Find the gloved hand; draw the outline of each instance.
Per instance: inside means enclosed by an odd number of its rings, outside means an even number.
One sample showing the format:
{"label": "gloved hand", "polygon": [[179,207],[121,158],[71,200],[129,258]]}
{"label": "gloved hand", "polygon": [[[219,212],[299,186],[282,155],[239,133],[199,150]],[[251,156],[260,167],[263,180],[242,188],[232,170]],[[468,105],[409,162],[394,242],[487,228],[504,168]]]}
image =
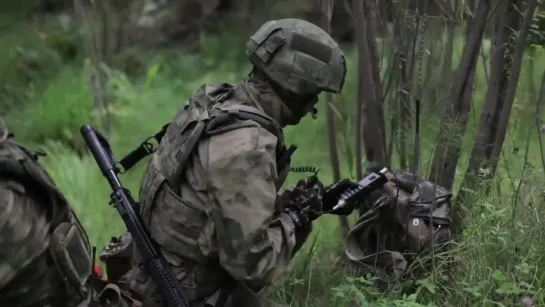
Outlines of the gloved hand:
{"label": "gloved hand", "polygon": [[295,223],[302,228],[302,225],[310,223],[318,217],[322,211],[323,184],[314,175],[305,179],[301,179],[294,188],[288,189],[280,196],[278,201],[282,202],[284,206],[284,211],[293,218]]}
{"label": "gloved hand", "polygon": [[327,213],[339,215],[350,215],[357,204],[355,204],[352,206],[346,206],[342,208],[336,210],[332,210],[337,203],[343,192],[358,187],[358,184],[347,179],[343,179],[343,180],[336,182],[329,186],[324,189],[323,197],[322,201],[323,205],[322,211]]}
{"label": "gloved hand", "polygon": [[292,258],[305,242],[312,230],[312,221],[319,217],[322,209],[323,184],[318,180],[316,176],[312,176],[305,179],[300,180],[295,187],[289,188],[281,194],[277,200],[284,207],[283,212],[294,226],[296,243],[292,252]]}

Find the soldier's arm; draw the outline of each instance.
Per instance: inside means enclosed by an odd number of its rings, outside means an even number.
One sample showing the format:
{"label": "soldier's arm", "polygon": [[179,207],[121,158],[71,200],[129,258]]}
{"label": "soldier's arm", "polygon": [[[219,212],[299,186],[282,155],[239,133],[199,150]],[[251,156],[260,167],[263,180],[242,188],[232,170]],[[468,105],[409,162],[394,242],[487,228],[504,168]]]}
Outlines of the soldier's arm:
{"label": "soldier's arm", "polygon": [[296,245],[293,225],[290,218],[285,213],[275,216],[274,212],[276,193],[274,182],[277,177],[275,153],[276,138],[263,128],[251,127],[235,130],[210,138],[208,150],[208,186],[216,204],[212,215],[216,227],[220,260],[221,265],[238,281],[245,282],[248,286],[258,289],[269,284],[285,270],[291,258],[294,247]]}
{"label": "soldier's arm", "polygon": [[40,206],[32,199],[25,194],[25,190],[23,186],[13,181],[8,181],[0,180],[0,220],[0,289],[7,285],[23,269],[30,264],[30,262],[43,253],[48,246],[49,240],[48,236],[50,225],[47,219],[47,213],[44,206]]}

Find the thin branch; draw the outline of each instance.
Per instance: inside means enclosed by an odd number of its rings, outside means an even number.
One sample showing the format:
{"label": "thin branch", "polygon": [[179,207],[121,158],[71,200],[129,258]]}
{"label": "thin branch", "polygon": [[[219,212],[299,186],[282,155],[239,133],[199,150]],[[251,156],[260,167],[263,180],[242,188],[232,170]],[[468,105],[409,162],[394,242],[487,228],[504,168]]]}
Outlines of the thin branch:
{"label": "thin branch", "polygon": [[540,92],[537,102],[536,109],[535,119],[538,132],[538,136],[540,151],[540,158],[542,165],[544,173],[545,173],[545,162],[544,151],[543,147],[542,134],[540,122],[540,115],[541,109],[540,111],[541,104],[545,101],[543,101],[545,97],[545,73],[544,71],[541,83]]}
{"label": "thin branch", "polygon": [[[341,176],[337,141],[336,136],[336,123],[332,109],[334,97],[332,93],[326,93],[326,113],[327,129],[330,159],[333,176],[334,181],[339,181]],[[334,0],[318,0],[318,4],[321,10],[322,24],[323,29],[330,33],[330,26],[334,5]],[[345,216],[339,216],[339,220],[343,237],[344,238],[348,234],[350,227],[348,220]]]}

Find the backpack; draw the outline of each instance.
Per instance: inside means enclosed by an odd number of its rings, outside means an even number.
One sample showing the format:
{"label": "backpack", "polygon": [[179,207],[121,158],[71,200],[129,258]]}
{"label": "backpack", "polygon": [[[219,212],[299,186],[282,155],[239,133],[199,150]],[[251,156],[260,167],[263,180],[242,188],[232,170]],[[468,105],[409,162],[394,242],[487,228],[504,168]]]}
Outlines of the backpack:
{"label": "backpack", "polygon": [[68,305],[86,298],[88,293],[87,282],[92,269],[91,249],[87,235],[68,202],[45,170],[38,161],[39,154],[31,151],[13,141],[11,134],[0,124],[0,179],[8,183],[12,181],[24,187],[25,196],[35,199],[35,203],[46,205],[51,224],[48,252],[52,263],[44,263],[49,267],[53,264],[66,282],[68,299],[64,302]]}
{"label": "backpack", "polygon": [[346,240],[345,254],[349,260],[356,262],[365,273],[374,273],[379,280],[388,284],[395,282],[408,270],[409,265],[429,252],[433,246],[436,255],[442,250],[451,239],[452,207],[451,202],[452,194],[445,189],[430,182],[416,178],[410,173],[403,171],[394,171],[387,175],[389,180],[385,185],[383,189],[372,194],[366,202],[358,220],[347,236]]}

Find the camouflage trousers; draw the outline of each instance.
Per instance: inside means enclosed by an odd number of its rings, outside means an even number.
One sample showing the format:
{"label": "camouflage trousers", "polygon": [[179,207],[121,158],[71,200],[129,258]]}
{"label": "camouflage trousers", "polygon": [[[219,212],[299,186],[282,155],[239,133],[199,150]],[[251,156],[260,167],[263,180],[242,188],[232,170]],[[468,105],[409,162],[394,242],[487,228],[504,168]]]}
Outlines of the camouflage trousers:
{"label": "camouflage trousers", "polygon": [[240,285],[234,289],[230,297],[225,306],[227,307],[244,306],[251,307],[249,306],[268,307],[286,307],[286,306],[265,298],[242,285]]}
{"label": "camouflage trousers", "polygon": [[[224,302],[219,302],[220,294],[221,290],[217,290],[212,296],[199,300],[190,300],[190,306],[193,307],[284,307],[284,306],[266,298],[250,289],[242,284],[238,283],[230,292],[228,299]],[[150,307],[162,307],[163,305],[155,300],[147,298],[144,298],[143,302],[143,306]],[[157,297],[159,294],[154,291],[152,297]],[[183,286],[181,290],[184,290]],[[124,305],[119,307],[125,307]]]}
{"label": "camouflage trousers", "polygon": [[[155,286],[154,282],[144,268],[139,265],[140,261],[138,255],[134,253],[133,239],[130,233],[126,232],[117,238],[113,238],[111,242],[104,248],[100,255],[100,259],[104,263],[108,277],[115,283],[128,291],[122,291],[115,285],[109,283],[109,289],[101,296],[108,297],[108,301],[118,301],[120,305],[111,305],[121,307],[130,306],[163,307],[161,296]],[[189,261],[187,265],[178,267],[173,267],[173,271],[190,302],[191,307],[232,307],[236,306],[275,307],[280,307],[281,305],[270,301],[243,285],[239,284],[230,291],[230,295],[224,304],[218,303],[223,283],[231,285],[232,281],[220,267],[204,267]],[[128,293],[136,294],[142,301],[134,302],[126,298]],[[120,299],[125,295],[125,301]],[[112,299],[113,295],[119,298]],[[102,289],[97,289],[99,293]]]}
{"label": "camouflage trousers", "polygon": [[[122,291],[120,287],[112,283],[106,285],[100,290],[96,292],[96,297],[93,302],[78,306],[79,307],[89,306],[100,307],[162,307],[164,304],[150,302],[147,298],[139,299],[130,296],[127,291]],[[218,305],[214,304],[218,297],[219,291],[212,297],[205,301],[194,301],[190,302],[190,307],[283,307],[285,306],[266,299],[249,289],[243,286],[237,286],[233,291],[224,305]]]}

